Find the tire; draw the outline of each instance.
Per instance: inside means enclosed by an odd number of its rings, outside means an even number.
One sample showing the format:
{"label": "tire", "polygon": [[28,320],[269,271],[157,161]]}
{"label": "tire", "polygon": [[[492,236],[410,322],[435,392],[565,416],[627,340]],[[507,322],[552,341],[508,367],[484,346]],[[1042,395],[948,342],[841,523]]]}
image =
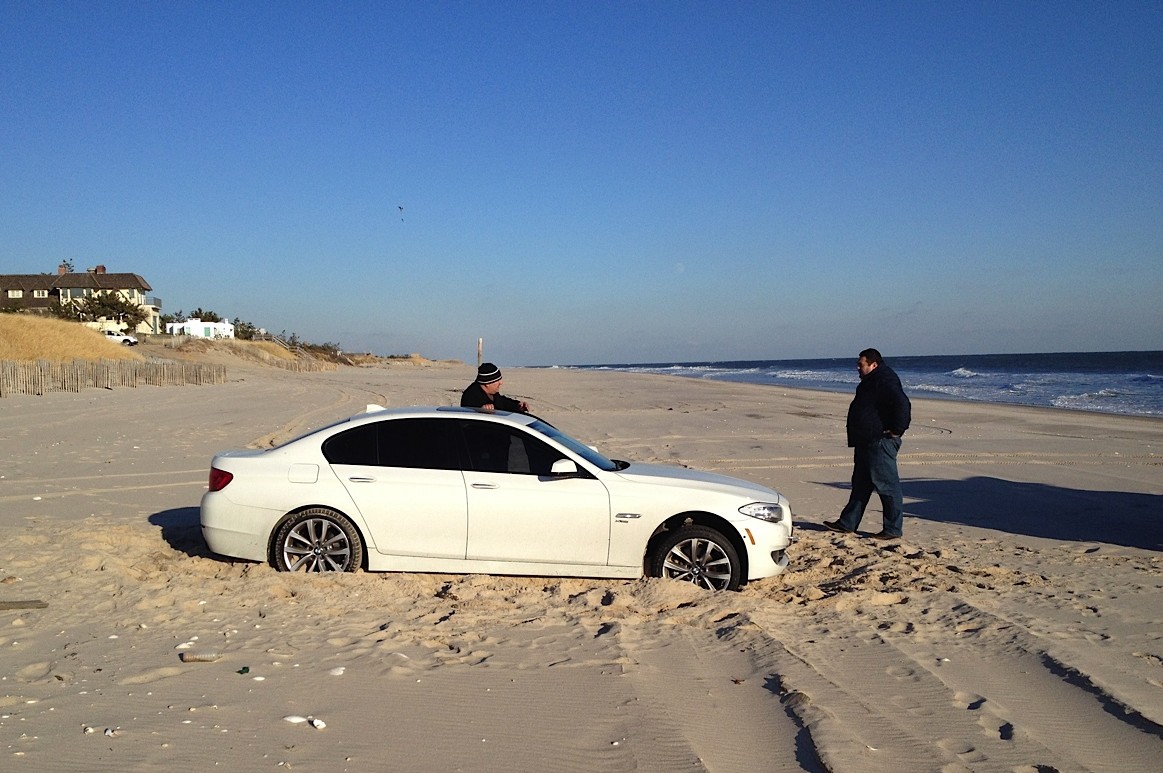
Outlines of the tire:
{"label": "tire", "polygon": [[355,526],[345,517],[329,509],[323,508],[310,508],[294,516],[283,523],[276,533],[273,548],[274,567],[279,571],[324,572],[328,571],[353,572],[362,566],[364,549],[361,538]]}
{"label": "tire", "polygon": [[736,590],[741,583],[741,563],[734,545],[726,537],[716,530],[701,526],[685,526],[667,535],[658,543],[651,556],[649,567],[651,576],[691,582],[708,590]]}

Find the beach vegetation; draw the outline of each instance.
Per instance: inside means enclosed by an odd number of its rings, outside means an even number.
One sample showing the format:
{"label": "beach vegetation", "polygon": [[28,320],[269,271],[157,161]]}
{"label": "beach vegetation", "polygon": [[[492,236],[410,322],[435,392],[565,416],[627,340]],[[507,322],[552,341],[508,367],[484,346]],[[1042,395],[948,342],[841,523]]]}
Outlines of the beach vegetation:
{"label": "beach vegetation", "polygon": [[199,307],[188,313],[180,309],[172,314],[164,314],[160,315],[160,319],[163,324],[184,322],[191,319],[197,319],[206,322],[220,322],[225,321],[222,316],[211,310],[205,310]]}
{"label": "beach vegetation", "polygon": [[212,352],[224,353],[244,360],[269,363],[273,361],[289,362],[297,359],[295,354],[273,341],[244,341],[228,338],[211,339],[181,336],[183,337],[163,338],[166,347],[178,353],[193,354],[202,354]]}
{"label": "beach vegetation", "polygon": [[211,310],[205,310],[199,307],[190,313],[188,318],[195,319],[199,319],[205,322],[211,322],[211,323],[224,321],[220,315]]}
{"label": "beach vegetation", "polygon": [[237,317],[233,320],[235,331],[235,337],[244,340],[252,340],[260,333],[260,328],[252,323]]}
{"label": "beach vegetation", "polygon": [[[38,360],[69,362],[75,360],[142,360],[141,347],[125,347],[74,319],[29,313],[0,313],[0,360],[27,362]],[[249,323],[243,323],[241,336],[234,339],[209,339],[163,336],[139,336],[144,344],[161,344],[180,358],[184,354],[197,358],[212,353],[223,354],[246,361],[284,367],[307,354],[314,360],[335,365],[374,367],[392,363],[415,365],[432,365],[432,361],[417,353],[393,355],[385,357],[368,353],[343,352],[337,343],[310,344],[294,337],[293,351],[272,340],[253,340],[260,329]],[[236,336],[240,329],[240,321],[235,319]]]}
{"label": "beach vegetation", "polygon": [[0,314],[0,360],[23,361],[47,360],[57,362],[69,362],[75,360],[140,360],[144,357],[132,348],[119,345],[99,331],[89,328],[75,320],[31,314]]}

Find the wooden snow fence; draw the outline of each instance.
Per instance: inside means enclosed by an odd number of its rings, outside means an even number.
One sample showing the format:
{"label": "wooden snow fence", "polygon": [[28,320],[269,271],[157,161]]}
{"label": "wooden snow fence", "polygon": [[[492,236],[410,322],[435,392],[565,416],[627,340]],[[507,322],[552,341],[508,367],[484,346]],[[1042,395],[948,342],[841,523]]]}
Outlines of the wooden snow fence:
{"label": "wooden snow fence", "polygon": [[85,388],[99,388],[220,384],[226,381],[226,366],[169,361],[154,361],[150,362],[113,360],[58,362],[38,360],[30,362],[0,361],[0,398],[16,394],[42,395],[48,392],[77,392]]}

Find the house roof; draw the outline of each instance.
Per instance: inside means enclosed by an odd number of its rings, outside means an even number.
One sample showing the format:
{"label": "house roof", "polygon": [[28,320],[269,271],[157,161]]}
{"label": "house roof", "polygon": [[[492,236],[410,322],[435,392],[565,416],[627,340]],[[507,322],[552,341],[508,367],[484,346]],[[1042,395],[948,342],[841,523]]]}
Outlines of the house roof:
{"label": "house roof", "polygon": [[99,273],[85,272],[83,273],[68,273],[56,276],[51,287],[63,289],[88,289],[111,290],[131,289],[146,290],[153,290],[140,275],[132,273]]}
{"label": "house roof", "polygon": [[28,291],[36,290],[40,289],[47,290],[52,288],[52,281],[56,276],[47,274],[39,275],[25,275],[0,275],[0,290],[17,289]]}
{"label": "house roof", "polygon": [[19,289],[29,291],[39,289],[88,289],[113,291],[128,289],[151,291],[151,286],[139,275],[132,273],[110,273],[76,272],[63,274],[30,274],[0,275],[0,290]]}

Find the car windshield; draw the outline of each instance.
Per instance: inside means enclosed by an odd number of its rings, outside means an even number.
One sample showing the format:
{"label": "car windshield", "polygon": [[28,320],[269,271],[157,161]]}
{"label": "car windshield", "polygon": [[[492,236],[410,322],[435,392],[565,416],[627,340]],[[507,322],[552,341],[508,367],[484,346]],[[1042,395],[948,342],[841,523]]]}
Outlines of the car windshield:
{"label": "car windshield", "polygon": [[618,463],[609,459],[594,449],[567,435],[556,428],[539,419],[527,425],[532,429],[552,439],[584,459],[591,464],[605,471],[614,471],[620,468]]}

